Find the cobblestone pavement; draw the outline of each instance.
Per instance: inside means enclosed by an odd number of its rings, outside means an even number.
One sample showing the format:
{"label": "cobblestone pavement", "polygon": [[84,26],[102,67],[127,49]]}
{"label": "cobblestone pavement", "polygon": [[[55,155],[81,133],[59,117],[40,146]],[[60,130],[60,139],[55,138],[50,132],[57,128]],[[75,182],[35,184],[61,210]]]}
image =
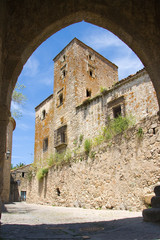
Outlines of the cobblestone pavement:
{"label": "cobblestone pavement", "polygon": [[5,205],[6,209],[2,216],[2,224],[0,228],[0,240],[5,239],[55,239],[60,240],[71,239],[69,240],[76,239],[81,240],[85,239],[100,240],[149,240],[160,240],[160,223],[152,223],[144,222],[141,216],[141,212],[118,211],[112,210],[97,210],[74,208],[54,207],[41,205],[29,204],[22,202],[20,203],[14,203]]}

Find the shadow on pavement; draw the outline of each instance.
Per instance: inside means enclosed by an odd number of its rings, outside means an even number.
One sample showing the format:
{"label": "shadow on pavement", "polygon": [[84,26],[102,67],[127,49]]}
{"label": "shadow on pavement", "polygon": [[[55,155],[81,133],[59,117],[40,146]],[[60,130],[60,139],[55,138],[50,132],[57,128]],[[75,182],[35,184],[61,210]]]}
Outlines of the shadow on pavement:
{"label": "shadow on pavement", "polygon": [[38,225],[10,224],[3,224],[0,228],[0,232],[1,240],[4,239],[37,239],[71,239],[69,240],[76,239],[80,240],[83,239],[106,240],[149,240],[156,240],[160,239],[160,223],[151,223],[143,222],[143,218],[137,217],[139,218],[132,218],[109,221],[93,222],[82,223],[60,224],[42,224]]}

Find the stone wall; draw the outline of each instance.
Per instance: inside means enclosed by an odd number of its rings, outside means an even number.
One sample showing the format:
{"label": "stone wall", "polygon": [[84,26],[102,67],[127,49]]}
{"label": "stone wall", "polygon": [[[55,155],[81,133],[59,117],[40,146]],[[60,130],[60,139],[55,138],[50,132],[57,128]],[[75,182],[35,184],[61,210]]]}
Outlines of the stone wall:
{"label": "stone wall", "polygon": [[158,111],[158,104],[155,91],[148,75],[144,68],[133,76],[128,77],[128,78],[118,82],[116,85],[93,98],[92,98],[87,102],[78,106],[77,108],[76,116],[77,120],[77,124],[76,131],[74,135],[78,137],[82,134],[84,139],[88,138],[92,138],[100,132],[103,126],[105,126],[108,116],[112,119],[114,118],[113,113],[113,109],[118,106],[121,105],[122,116],[128,115],[132,115],[137,123],[142,119],[146,117],[155,115]]}
{"label": "stone wall", "polygon": [[[11,117],[8,124],[7,129],[7,140],[6,144],[5,159],[3,173],[3,190],[1,196],[1,198],[4,203],[8,203],[9,202],[10,190],[10,174],[11,166],[12,148],[12,140],[13,132],[16,126],[16,124],[15,120]],[[8,157],[7,154],[8,151],[10,153]]]}
{"label": "stone wall", "polygon": [[[30,203],[48,204],[58,206],[63,206],[91,208],[140,210],[144,208],[144,196],[152,192],[155,185],[159,183],[160,179],[160,123],[157,116],[152,117],[148,117],[142,120],[134,127],[128,130],[124,134],[120,134],[113,138],[111,142],[107,142],[93,149],[95,157],[91,158],[83,158],[83,156],[77,158],[77,162],[74,162],[67,166],[58,169],[51,167],[46,177],[39,182],[34,174],[31,181],[27,184],[27,201]],[[144,134],[138,136],[138,130],[142,128]]]}
{"label": "stone wall", "polygon": [[23,200],[25,200],[26,199],[22,198],[22,195],[25,196],[21,193],[24,192],[27,194],[27,186],[29,178],[30,174],[29,176],[30,171],[29,170],[31,165],[29,164],[30,165],[23,166],[17,169],[11,170],[11,174],[10,189],[10,202],[15,202]]}
{"label": "stone wall", "polygon": [[[53,135],[53,116],[54,112],[53,103],[53,95],[51,95],[44,101],[39,105],[36,107],[35,126],[35,135],[34,154],[34,162],[40,167],[45,164],[44,162],[47,158],[53,151],[53,140],[54,142]],[[45,139],[48,139],[48,145],[47,149],[44,149],[44,143]]]}
{"label": "stone wall", "polygon": [[[125,79],[118,81],[117,67],[112,63],[77,39],[73,39],[54,59],[54,95],[50,96],[36,107],[35,138],[34,163],[39,167],[47,165],[48,159],[57,152],[60,153],[66,150],[72,151],[81,144],[80,152],[83,147],[83,141],[79,142],[80,136],[83,136],[83,140],[90,138],[95,138],[106,124],[109,118],[113,119],[119,110],[122,116],[131,115],[134,117],[137,123],[145,117],[155,115],[158,111],[158,104],[155,91],[151,81],[145,69],[143,69]],[[45,117],[43,116],[45,111]]]}

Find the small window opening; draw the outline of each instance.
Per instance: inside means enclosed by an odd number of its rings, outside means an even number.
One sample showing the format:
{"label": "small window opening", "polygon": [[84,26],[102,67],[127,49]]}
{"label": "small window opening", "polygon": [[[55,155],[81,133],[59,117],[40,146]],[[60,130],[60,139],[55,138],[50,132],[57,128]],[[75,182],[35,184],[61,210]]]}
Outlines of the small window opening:
{"label": "small window opening", "polygon": [[121,106],[116,106],[118,107],[113,108],[113,112],[114,118],[118,118],[117,117],[122,115],[121,112]]}
{"label": "small window opening", "polygon": [[23,171],[22,174],[23,179],[25,174]]}
{"label": "small window opening", "polygon": [[42,112],[42,119],[45,119],[46,115],[46,111],[44,109]]}
{"label": "small window opening", "polygon": [[89,58],[91,61],[92,57],[89,53]]}
{"label": "small window opening", "polygon": [[157,129],[153,128],[153,134],[156,134],[156,130]]}
{"label": "small window opening", "polygon": [[61,143],[65,143],[65,132],[61,132]]}
{"label": "small window opening", "polygon": [[62,92],[59,96],[59,104],[62,105],[63,103],[63,94]]}
{"label": "small window opening", "polygon": [[90,71],[90,75],[92,78],[93,74],[92,70],[90,70]]}
{"label": "small window opening", "polygon": [[57,191],[57,195],[60,196],[61,193],[59,188],[57,188],[56,191]]}
{"label": "small window opening", "polygon": [[63,59],[65,62],[66,58],[66,57],[67,56],[63,55]]}
{"label": "small window opening", "polygon": [[43,140],[43,152],[47,151],[48,147],[48,138],[47,138]]}
{"label": "small window opening", "polygon": [[91,97],[91,91],[87,89],[86,90],[86,97]]}
{"label": "small window opening", "polygon": [[63,77],[67,76],[66,75],[66,71],[64,69],[63,71]]}

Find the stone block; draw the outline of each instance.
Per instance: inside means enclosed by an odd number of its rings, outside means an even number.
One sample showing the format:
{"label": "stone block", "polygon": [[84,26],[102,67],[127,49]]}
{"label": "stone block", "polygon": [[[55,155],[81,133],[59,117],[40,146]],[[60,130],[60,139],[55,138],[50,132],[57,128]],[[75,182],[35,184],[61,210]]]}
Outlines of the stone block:
{"label": "stone block", "polygon": [[154,196],[153,198],[152,196],[151,202],[151,206],[154,208],[160,208],[160,196]]}
{"label": "stone block", "polygon": [[153,196],[154,198],[154,194],[148,194],[144,196],[144,201],[146,205],[151,205],[151,200]]}
{"label": "stone block", "polygon": [[154,189],[154,192],[156,196],[160,196],[160,186],[156,186]]}
{"label": "stone block", "polygon": [[143,216],[144,221],[153,222],[160,222],[160,208],[149,208],[151,209],[147,209],[143,210],[142,214]]}
{"label": "stone block", "polygon": [[157,127],[157,123],[155,123],[151,125],[151,127],[152,129]]}

